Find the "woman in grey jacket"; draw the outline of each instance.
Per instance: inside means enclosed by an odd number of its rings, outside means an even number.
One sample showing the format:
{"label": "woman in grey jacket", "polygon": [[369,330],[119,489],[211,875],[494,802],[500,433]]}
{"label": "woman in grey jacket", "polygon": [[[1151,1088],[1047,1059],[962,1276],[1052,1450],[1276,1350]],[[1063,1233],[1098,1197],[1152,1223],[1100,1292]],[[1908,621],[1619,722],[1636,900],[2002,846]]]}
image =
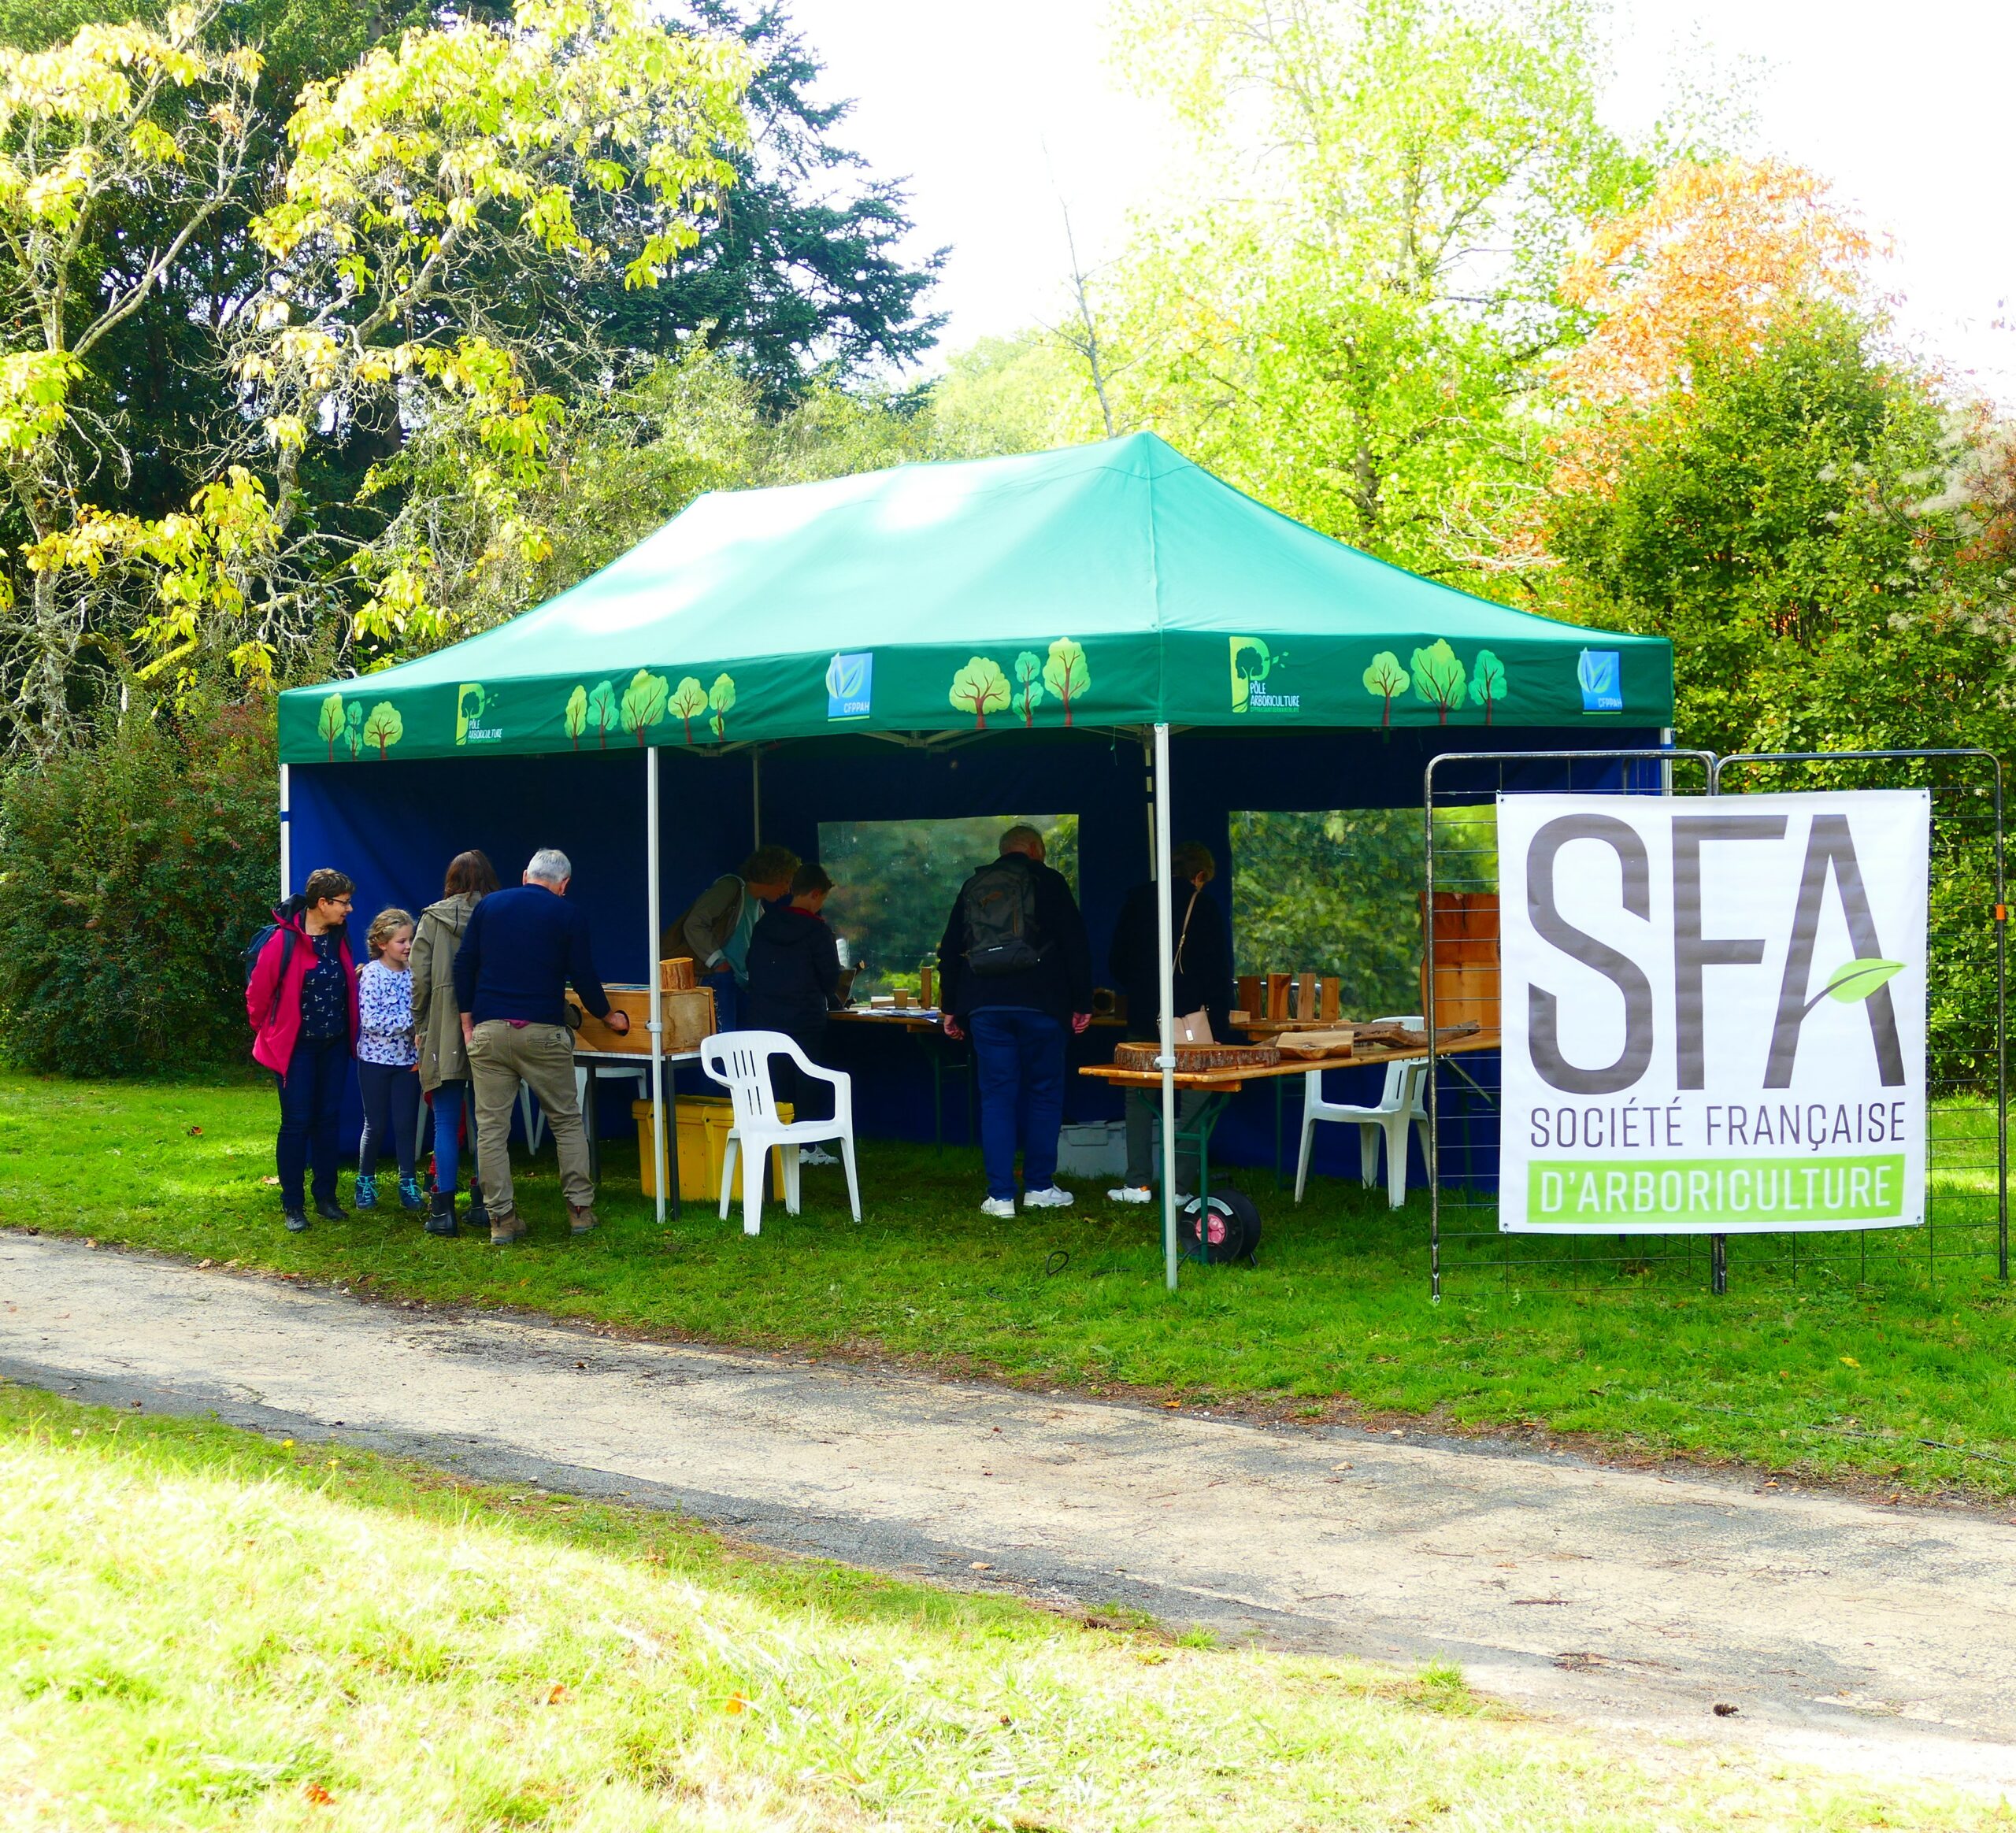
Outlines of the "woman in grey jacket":
{"label": "woman in grey jacket", "polygon": [[[443,898],[422,912],[411,954],[412,998],[421,1090],[433,1107],[435,1186],[425,1228],[429,1233],[442,1235],[458,1234],[454,1205],[458,1183],[460,1138],[469,1109],[469,1072],[453,979],[454,961],[470,914],[481,898],[499,887],[496,872],[484,853],[473,850],[458,854],[447,870]],[[472,1179],[469,1219],[473,1227],[487,1227],[480,1187]]]}

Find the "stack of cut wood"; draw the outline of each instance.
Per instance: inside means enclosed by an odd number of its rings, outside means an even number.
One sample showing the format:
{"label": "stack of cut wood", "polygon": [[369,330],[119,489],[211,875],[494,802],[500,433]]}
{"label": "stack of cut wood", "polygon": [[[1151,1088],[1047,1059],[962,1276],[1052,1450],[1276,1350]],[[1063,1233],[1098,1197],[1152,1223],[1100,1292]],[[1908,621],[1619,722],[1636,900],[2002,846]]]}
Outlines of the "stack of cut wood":
{"label": "stack of cut wood", "polygon": [[1306,970],[1295,973],[1274,973],[1239,976],[1236,988],[1237,1007],[1231,1016],[1233,1024],[1244,1026],[1255,1024],[1336,1026],[1340,1020],[1340,981]]}
{"label": "stack of cut wood", "polygon": [[[1499,900],[1495,894],[1454,892],[1438,889],[1435,893],[1432,917],[1435,978],[1433,1007],[1440,1024],[1466,1024],[1475,1028],[1497,1029],[1500,1023]],[[1421,998],[1424,1012],[1429,1005],[1428,967],[1425,952],[1421,972]]]}

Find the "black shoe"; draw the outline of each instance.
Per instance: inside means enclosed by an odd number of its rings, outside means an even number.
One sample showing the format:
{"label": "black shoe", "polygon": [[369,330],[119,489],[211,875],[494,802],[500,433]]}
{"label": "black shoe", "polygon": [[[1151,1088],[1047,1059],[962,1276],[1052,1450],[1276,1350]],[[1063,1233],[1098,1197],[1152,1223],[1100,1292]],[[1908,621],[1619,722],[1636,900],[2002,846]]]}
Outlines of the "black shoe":
{"label": "black shoe", "polygon": [[335,1221],[345,1220],[346,1213],[336,1198],[318,1198],[315,1200],[313,1206],[316,1215],[324,1220]]}
{"label": "black shoe", "polygon": [[432,1194],[428,1216],[424,1225],[425,1231],[431,1235],[446,1237],[456,1237],[459,1232],[454,1213],[454,1194],[436,1191]]}
{"label": "black shoe", "polygon": [[472,1228],[482,1229],[489,1227],[489,1216],[480,1183],[472,1180],[470,1186],[470,1202],[467,1218]]}
{"label": "black shoe", "polygon": [[309,1219],[301,1208],[287,1208],[284,1212],[284,1222],[286,1230],[290,1232],[304,1232],[310,1227]]}

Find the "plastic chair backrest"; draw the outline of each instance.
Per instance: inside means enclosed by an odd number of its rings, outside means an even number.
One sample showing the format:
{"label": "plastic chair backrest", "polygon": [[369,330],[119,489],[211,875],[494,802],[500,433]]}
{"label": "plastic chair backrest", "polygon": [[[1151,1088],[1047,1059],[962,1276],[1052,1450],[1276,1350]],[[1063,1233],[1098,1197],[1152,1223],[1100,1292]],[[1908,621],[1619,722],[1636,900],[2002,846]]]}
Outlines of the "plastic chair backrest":
{"label": "plastic chair backrest", "polygon": [[[1417,1061],[1398,1061],[1388,1065],[1380,1105],[1383,1110],[1398,1112],[1406,1103],[1408,1080],[1422,1072],[1423,1065]],[[1425,1025],[1425,1020],[1418,1015],[1388,1017],[1373,1022],[1394,1024],[1418,1030]]]}
{"label": "plastic chair backrest", "polygon": [[737,1129],[754,1124],[768,1125],[778,1124],[771,1083],[769,1061],[773,1053],[796,1057],[793,1041],[784,1034],[762,1030],[714,1035],[703,1041],[701,1051],[702,1067],[711,1078],[728,1086]]}

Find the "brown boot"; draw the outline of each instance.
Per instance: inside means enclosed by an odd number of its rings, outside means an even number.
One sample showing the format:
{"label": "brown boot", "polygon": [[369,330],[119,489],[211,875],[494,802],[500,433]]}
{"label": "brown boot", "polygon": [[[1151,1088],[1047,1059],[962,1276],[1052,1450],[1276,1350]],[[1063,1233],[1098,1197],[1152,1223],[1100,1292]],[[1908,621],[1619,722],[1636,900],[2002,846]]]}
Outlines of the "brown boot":
{"label": "brown boot", "polygon": [[594,1231],[598,1226],[598,1220],[591,1205],[576,1206],[571,1203],[568,1205],[572,1235],[577,1236],[584,1235]]}
{"label": "brown boot", "polygon": [[514,1211],[500,1214],[494,1210],[490,1213],[490,1239],[492,1245],[509,1245],[521,1239],[525,1232],[525,1224]]}

